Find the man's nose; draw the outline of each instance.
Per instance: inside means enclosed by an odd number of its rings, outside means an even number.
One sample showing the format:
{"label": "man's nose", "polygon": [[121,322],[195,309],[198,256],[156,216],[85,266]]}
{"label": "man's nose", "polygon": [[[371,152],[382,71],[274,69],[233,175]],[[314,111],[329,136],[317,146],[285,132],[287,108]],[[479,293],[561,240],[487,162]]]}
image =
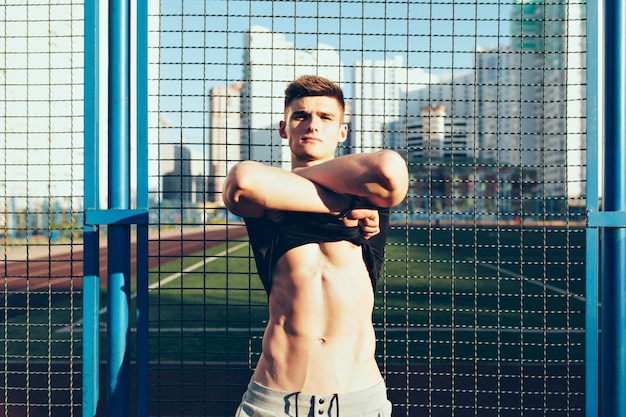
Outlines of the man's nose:
{"label": "man's nose", "polygon": [[319,126],[320,120],[321,122],[320,118],[313,115],[313,116],[310,117],[309,121],[309,125],[308,127],[310,131],[317,131]]}

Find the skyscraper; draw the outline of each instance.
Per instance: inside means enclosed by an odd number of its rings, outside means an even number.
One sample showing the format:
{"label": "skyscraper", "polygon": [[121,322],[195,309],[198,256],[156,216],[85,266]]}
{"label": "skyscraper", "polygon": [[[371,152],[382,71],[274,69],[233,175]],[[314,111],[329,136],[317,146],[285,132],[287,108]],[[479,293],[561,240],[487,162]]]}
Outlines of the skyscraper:
{"label": "skyscraper", "polygon": [[163,144],[161,147],[160,170],[162,177],[162,199],[179,204],[180,207],[184,207],[188,204],[206,202],[207,180],[205,173],[204,159],[200,153],[193,151],[187,146],[181,145]]}
{"label": "skyscraper", "polygon": [[575,200],[585,198],[586,156],[586,53],[585,6],[581,2],[561,0],[545,6],[546,20],[551,22],[547,27],[545,83],[546,94],[545,113],[546,122],[545,159],[546,167],[544,177],[546,196],[567,196],[570,205],[576,204]]}
{"label": "skyscraper", "polygon": [[547,3],[537,0],[518,0],[513,8],[511,35],[513,52],[509,58],[511,73],[517,77],[511,85],[515,87],[510,89],[512,115],[518,114],[519,124],[511,126],[511,134],[517,137],[515,149],[509,151],[507,160],[513,164],[541,168],[540,178],[544,185],[544,196],[565,197],[571,200],[585,197],[585,144],[586,140],[585,109],[586,92],[585,85],[585,38],[584,5],[570,0],[557,0]]}
{"label": "skyscraper", "polygon": [[500,47],[484,48],[478,47],[475,53],[475,69],[476,101],[475,105],[477,133],[478,158],[484,161],[496,161],[498,157],[498,150],[499,134],[501,130],[499,116],[502,110],[501,105],[506,95],[506,81],[502,79],[504,74],[501,70],[504,57]]}
{"label": "skyscraper", "polygon": [[25,206],[28,199],[57,200],[66,206],[74,195],[82,195],[83,129],[82,119],[83,107],[82,43],[75,41],[83,34],[82,21],[70,19],[81,7],[70,4],[40,4],[27,6],[19,3],[2,6],[4,16],[1,23],[0,63],[0,162],[5,168],[0,171],[0,207],[5,205],[4,196],[15,196],[14,203],[18,206]]}
{"label": "skyscraper", "polygon": [[389,125],[394,121],[400,118],[407,101],[407,92],[414,89],[423,88],[428,82],[428,74],[420,69],[407,69],[404,65],[402,56],[396,56],[390,59],[357,61],[354,66],[354,88],[352,129],[352,152],[369,152],[381,149],[390,145],[393,141],[393,133],[389,133]]}
{"label": "skyscraper", "polygon": [[233,165],[243,159],[248,159],[244,152],[249,149],[240,144],[242,134],[241,123],[241,97],[242,83],[235,83],[228,86],[214,86],[210,92],[210,124],[211,128],[210,133],[211,174],[214,179],[214,187],[209,198],[222,205],[221,193],[226,175]]}
{"label": "skyscraper", "polygon": [[[473,83],[474,75],[471,71],[459,74],[451,74],[438,76],[430,75],[430,83],[408,93],[408,100],[406,104],[406,116],[398,125],[398,134],[402,135],[405,129],[406,143],[409,147],[409,153],[417,157],[449,157],[453,155],[471,157],[475,155],[477,135],[475,125],[475,87]],[[431,126],[433,116],[443,124],[439,132],[441,136],[441,145],[436,145],[436,149],[431,148],[437,141],[431,142],[428,138],[433,138]]]}

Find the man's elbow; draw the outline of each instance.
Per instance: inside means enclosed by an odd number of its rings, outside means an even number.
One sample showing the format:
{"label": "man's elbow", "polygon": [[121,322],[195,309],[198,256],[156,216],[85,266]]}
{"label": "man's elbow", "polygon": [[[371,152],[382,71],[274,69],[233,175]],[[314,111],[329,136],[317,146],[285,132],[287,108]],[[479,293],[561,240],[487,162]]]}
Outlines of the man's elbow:
{"label": "man's elbow", "polygon": [[407,195],[409,178],[406,161],[396,152],[389,150],[379,151],[381,160],[379,166],[380,170],[379,174],[381,179],[380,186],[381,191],[379,196],[380,200],[379,207],[392,207],[401,203]]}
{"label": "man's elbow", "polygon": [[222,196],[223,201],[227,209],[235,214],[240,214],[239,206],[242,200],[242,199],[249,190],[254,190],[254,185],[250,183],[255,180],[254,171],[257,163],[252,161],[242,161],[235,165],[229,172],[226,178],[223,189]]}

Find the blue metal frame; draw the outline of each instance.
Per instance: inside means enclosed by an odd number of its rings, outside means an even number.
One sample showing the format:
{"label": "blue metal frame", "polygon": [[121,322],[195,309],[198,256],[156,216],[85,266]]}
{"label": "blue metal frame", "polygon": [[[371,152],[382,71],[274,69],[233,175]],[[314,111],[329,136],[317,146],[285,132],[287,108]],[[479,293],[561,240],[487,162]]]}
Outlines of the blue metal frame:
{"label": "blue metal frame", "polygon": [[[82,380],[82,413],[84,417],[93,417],[97,415],[99,392],[99,309],[100,299],[99,288],[100,284],[99,271],[99,230],[97,225],[90,225],[85,222],[83,240],[84,244],[83,261],[83,357]],[[86,211],[97,209],[99,197],[99,165],[98,161],[99,133],[98,115],[99,111],[99,70],[98,66],[99,46],[99,0],[85,2],[84,9],[84,207]]]}
{"label": "blue metal frame", "polygon": [[127,225],[138,224],[147,224],[148,220],[148,209],[128,209],[126,210],[118,209],[100,210],[94,209],[85,209],[85,224],[90,225],[108,225],[123,224]]}
{"label": "blue metal frame", "polygon": [[148,21],[147,0],[139,0],[137,6],[137,123],[136,127],[137,145],[137,209],[130,208],[130,115],[131,111],[130,28],[130,0],[109,0],[108,135],[108,210],[99,210],[99,70],[99,1],[85,2],[85,172],[84,267],[83,417],[97,416],[99,393],[99,314],[100,309],[99,246],[99,225],[108,225],[107,330],[107,415],[125,417],[131,415],[130,380],[130,227],[137,224],[137,350],[136,415],[146,417],[148,413],[148,177],[147,71],[148,66],[147,51]]}
{"label": "blue metal frame", "polygon": [[[587,43],[588,47],[587,62],[588,131],[587,138],[587,187],[586,324],[586,411],[588,417],[599,416],[626,417],[626,287],[626,179],[623,174],[626,170],[626,77],[626,0],[590,0],[587,4]],[[603,207],[599,211],[599,196],[600,160],[604,161]],[[604,154],[600,156],[600,139],[604,140]],[[602,250],[598,247],[602,241]]]}
{"label": "blue metal frame", "polygon": [[[148,179],[148,5],[147,0],[137,0],[137,103],[136,107],[137,115],[137,207],[147,213],[149,208]],[[148,244],[148,221],[137,225],[137,309],[136,313],[137,333],[137,367],[136,390],[137,396],[136,411],[137,417],[148,417],[148,377],[149,345],[148,328],[149,324],[148,281]]]}
{"label": "blue metal frame", "polygon": [[[600,373],[600,411],[603,416],[626,417],[626,224],[622,221],[604,228],[602,239],[601,288],[601,330],[600,344],[601,350]],[[604,7],[605,58],[604,69],[604,84],[605,88],[603,112],[605,116],[604,133],[604,181],[603,210],[616,213],[623,213],[626,209],[626,133],[626,62],[626,0],[605,0]],[[617,219],[623,219],[622,215],[616,214]]]}
{"label": "blue metal frame", "polygon": [[600,45],[601,39],[600,34],[601,16],[600,9],[602,0],[587,0],[587,43],[588,49],[586,57],[587,97],[587,149],[586,194],[587,216],[586,243],[586,288],[585,292],[586,304],[586,354],[585,363],[586,387],[585,391],[586,417],[597,417],[599,410],[598,403],[599,387],[599,342],[598,338],[599,314],[599,229],[591,223],[598,211],[599,197],[598,179],[600,178],[599,163],[599,142],[602,132],[599,116],[602,105],[601,96],[602,89],[599,82],[602,63],[599,53],[602,49]]}
{"label": "blue metal frame", "polygon": [[[109,32],[108,101],[108,178],[108,208],[115,210],[130,210],[130,8],[129,0],[109,0]],[[107,412],[110,416],[125,417],[130,416],[130,245],[130,225],[116,223],[108,226],[107,329]]]}

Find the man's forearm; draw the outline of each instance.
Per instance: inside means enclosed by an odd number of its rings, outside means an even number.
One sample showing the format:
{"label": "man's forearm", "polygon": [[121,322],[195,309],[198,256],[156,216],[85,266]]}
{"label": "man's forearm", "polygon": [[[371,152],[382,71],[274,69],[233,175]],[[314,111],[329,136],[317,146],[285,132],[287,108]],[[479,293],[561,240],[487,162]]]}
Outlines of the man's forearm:
{"label": "man's forearm", "polygon": [[340,157],[315,165],[298,169],[296,173],[313,182],[338,193],[345,194],[352,194],[366,199],[373,205],[379,207],[391,207],[400,203],[406,195],[408,184],[408,173],[404,159],[395,152],[386,150],[373,153],[363,154],[353,154]]}
{"label": "man's forearm", "polygon": [[223,196],[227,208],[235,214],[245,217],[257,217],[262,215],[265,210],[300,211],[323,213],[339,213],[349,202],[349,198],[333,191],[304,177],[282,169],[250,161],[246,161],[239,164],[232,169],[227,178]]}

